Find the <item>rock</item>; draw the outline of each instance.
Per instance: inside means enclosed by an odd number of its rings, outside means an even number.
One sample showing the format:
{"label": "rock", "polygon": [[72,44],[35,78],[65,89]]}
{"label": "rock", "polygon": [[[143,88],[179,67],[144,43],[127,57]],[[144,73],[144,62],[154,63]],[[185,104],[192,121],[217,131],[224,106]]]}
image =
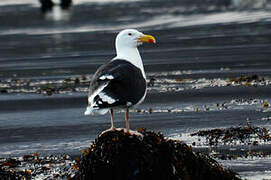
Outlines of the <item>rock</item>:
{"label": "rock", "polygon": [[267,102],[269,101],[265,101],[263,105],[264,108],[267,108],[271,105]]}
{"label": "rock", "polygon": [[264,127],[260,127],[254,126],[248,123],[247,125],[234,127],[224,128],[219,129],[219,128],[205,130],[201,130],[195,133],[191,133],[190,135],[193,136],[205,137],[207,142],[207,145],[214,146],[223,144],[227,144],[232,145],[237,142],[239,142],[239,144],[249,145],[251,143],[254,145],[258,145],[258,142],[257,143],[253,143],[253,141],[259,141],[269,142],[271,141],[271,137],[270,133],[268,129]]}
{"label": "rock", "polygon": [[175,180],[197,180],[201,179],[216,180],[237,180],[241,179],[235,172],[225,169],[213,159],[201,153],[194,153],[191,146],[189,146],[179,141],[166,139],[161,133],[156,133],[140,129],[139,131],[143,136],[130,135],[121,131],[110,131],[103,134],[96,138],[91,147],[82,154],[78,165],[79,169],[74,178],[74,179],[89,180],[98,180],[102,179],[119,180],[137,180],[152,179]]}
{"label": "rock", "polygon": [[8,93],[7,89],[0,89],[0,93]]}
{"label": "rock", "polygon": [[256,74],[252,74],[254,75],[246,76],[242,76],[238,78],[230,78],[229,80],[232,82],[240,83],[243,82],[250,82],[254,80],[257,81],[263,80],[265,79],[261,78]]}
{"label": "rock", "polygon": [[156,79],[152,77],[147,84],[148,87],[153,87],[155,83],[155,81]]}
{"label": "rock", "polygon": [[57,155],[43,156],[39,156],[39,153],[35,152],[34,154],[27,154],[20,157],[6,158],[0,158],[0,180],[19,180],[42,179],[69,179],[74,176],[76,171],[73,168],[75,161],[71,159],[71,157],[67,155],[61,155],[55,156]]}
{"label": "rock", "polygon": [[0,179],[3,180],[11,180],[26,179],[31,179],[31,177],[29,173],[30,172],[24,171],[26,172],[19,172],[21,173],[16,172],[11,169],[10,171],[6,171],[1,168],[3,167],[0,167]]}

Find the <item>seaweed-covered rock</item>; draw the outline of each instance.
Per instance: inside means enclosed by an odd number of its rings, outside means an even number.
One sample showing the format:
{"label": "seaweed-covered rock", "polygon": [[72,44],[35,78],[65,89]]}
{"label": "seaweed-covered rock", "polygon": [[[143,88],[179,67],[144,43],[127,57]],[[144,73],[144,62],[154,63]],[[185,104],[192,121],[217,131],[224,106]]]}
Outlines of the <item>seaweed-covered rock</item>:
{"label": "seaweed-covered rock", "polygon": [[252,74],[254,75],[247,76],[243,76],[236,78],[229,78],[229,81],[237,83],[245,82],[260,81],[264,81],[264,78],[260,78],[257,74]]}
{"label": "seaweed-covered rock", "polygon": [[230,83],[235,86],[237,85],[254,86],[254,87],[266,85],[270,84],[270,80],[268,78],[260,77],[259,75],[255,74],[247,76],[242,76],[235,78],[229,78],[227,79],[229,83]]}
{"label": "seaweed-covered rock", "polygon": [[30,79],[18,78],[4,79],[0,80],[0,94],[3,93],[27,93],[25,94],[33,93],[46,95],[50,96],[56,94],[63,94],[75,92],[87,92],[90,80],[90,78],[85,76],[79,76],[77,77],[71,77],[60,79],[55,80],[49,79],[48,80],[44,79],[36,80],[38,79]]}
{"label": "seaweed-covered rock", "polygon": [[33,154],[27,154],[23,156],[19,157],[7,158],[0,158],[0,180],[19,180],[42,179],[68,179],[74,176],[75,172],[73,165],[74,165],[75,161],[71,159],[71,157],[67,155],[60,155],[40,156],[37,152]]}
{"label": "seaweed-covered rock", "polygon": [[197,180],[204,179],[213,180],[211,179],[229,180],[240,179],[235,172],[223,168],[213,159],[200,153],[194,153],[191,147],[179,141],[166,139],[161,133],[155,133],[142,129],[138,131],[143,134],[143,136],[129,135],[121,131],[107,132],[101,135],[96,139],[88,150],[84,151],[78,164],[79,169],[74,179],[89,180],[98,180],[102,179],[119,180],[155,179],[172,180]]}
{"label": "seaweed-covered rock", "polygon": [[14,171],[13,167],[14,169],[20,162],[14,159],[10,159],[12,158],[8,159],[6,159],[8,160],[4,162],[4,165],[8,166],[10,167],[9,171],[5,170],[2,166],[3,166],[1,163],[0,166],[0,179],[3,180],[10,180],[27,179],[31,179],[31,175],[30,172],[26,171],[27,170],[23,171],[19,171],[21,172]]}
{"label": "seaweed-covered rock", "polygon": [[226,128],[205,130],[201,130],[195,133],[192,133],[191,136],[196,136],[205,137],[208,145],[217,145],[222,144],[226,145],[227,144],[232,145],[234,141],[235,143],[238,142],[238,144],[242,144],[251,145],[249,144],[257,145],[259,140],[260,141],[265,141],[263,142],[271,141],[271,136],[269,130],[264,127],[261,127],[253,126],[250,124],[246,124],[248,125],[235,127]]}

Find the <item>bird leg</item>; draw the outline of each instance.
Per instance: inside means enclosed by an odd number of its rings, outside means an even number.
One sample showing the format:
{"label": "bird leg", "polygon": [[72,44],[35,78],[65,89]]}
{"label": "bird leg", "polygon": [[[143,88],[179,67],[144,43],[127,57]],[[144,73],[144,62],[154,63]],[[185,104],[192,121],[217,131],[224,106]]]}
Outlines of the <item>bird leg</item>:
{"label": "bird leg", "polygon": [[111,130],[115,131],[113,130],[115,130],[113,119],[113,109],[110,109],[109,113],[110,112],[111,126]]}
{"label": "bird leg", "polygon": [[102,132],[99,136],[100,136],[108,132],[112,131],[116,131],[117,130],[114,126],[113,119],[113,109],[111,109],[109,110],[110,114],[111,124],[111,128],[108,129]]}
{"label": "bird leg", "polygon": [[141,137],[142,137],[144,136],[140,133],[136,131],[130,130],[129,121],[129,108],[126,108],[125,118],[126,120],[126,133],[128,133],[130,135],[135,135]]}
{"label": "bird leg", "polygon": [[[136,131],[130,130],[129,121],[129,108],[126,108],[125,118],[126,120],[126,133],[128,133],[130,135],[134,135],[142,137],[144,136],[140,133]],[[111,123],[111,128],[102,132],[99,136],[100,136],[108,132],[113,131],[120,131],[124,130],[125,132],[125,129],[123,128],[115,128],[113,122],[113,109],[110,109],[109,113],[110,111]]]}
{"label": "bird leg", "polygon": [[129,124],[129,108],[126,108],[125,118],[126,120],[126,128],[128,134],[129,132],[130,127]]}

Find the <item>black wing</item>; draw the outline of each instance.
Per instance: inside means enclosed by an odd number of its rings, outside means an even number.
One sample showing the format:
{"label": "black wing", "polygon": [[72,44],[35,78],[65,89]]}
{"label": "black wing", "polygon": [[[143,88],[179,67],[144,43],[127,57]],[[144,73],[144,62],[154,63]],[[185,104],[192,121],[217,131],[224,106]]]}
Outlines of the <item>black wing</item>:
{"label": "black wing", "polygon": [[135,66],[129,62],[125,60],[115,60],[101,66],[94,75],[90,84],[89,97],[89,102],[93,107],[102,108],[107,108],[117,106],[130,106],[135,104],[144,96],[146,89],[146,81],[140,69]]}

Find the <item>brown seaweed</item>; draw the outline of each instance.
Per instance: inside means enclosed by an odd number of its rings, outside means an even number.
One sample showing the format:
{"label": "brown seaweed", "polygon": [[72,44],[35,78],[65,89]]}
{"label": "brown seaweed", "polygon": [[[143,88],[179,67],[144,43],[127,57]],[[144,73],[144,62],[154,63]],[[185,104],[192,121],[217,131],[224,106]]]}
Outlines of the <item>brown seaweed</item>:
{"label": "brown seaweed", "polygon": [[172,180],[183,179],[181,180],[217,179],[226,180],[241,179],[235,172],[225,169],[214,160],[208,156],[201,153],[194,153],[191,146],[176,140],[170,140],[166,138],[160,133],[156,133],[143,129],[138,130],[143,136],[130,135],[121,131],[107,132],[99,136],[93,143],[88,150],[84,151],[78,164],[79,169],[74,179],[89,180],[107,179],[116,180],[159,179],[168,180]]}
{"label": "brown seaweed", "polygon": [[205,137],[208,144],[211,145],[218,145],[219,143],[226,144],[230,144],[234,142],[235,141],[239,141],[246,144],[258,145],[258,144],[257,140],[252,142],[252,139],[257,139],[265,141],[271,141],[271,137],[269,131],[269,130],[264,127],[260,127],[254,126],[248,123],[247,125],[227,128],[223,128],[219,129],[220,128],[205,130],[201,130],[195,133],[191,133],[190,135],[192,136],[196,136]]}

